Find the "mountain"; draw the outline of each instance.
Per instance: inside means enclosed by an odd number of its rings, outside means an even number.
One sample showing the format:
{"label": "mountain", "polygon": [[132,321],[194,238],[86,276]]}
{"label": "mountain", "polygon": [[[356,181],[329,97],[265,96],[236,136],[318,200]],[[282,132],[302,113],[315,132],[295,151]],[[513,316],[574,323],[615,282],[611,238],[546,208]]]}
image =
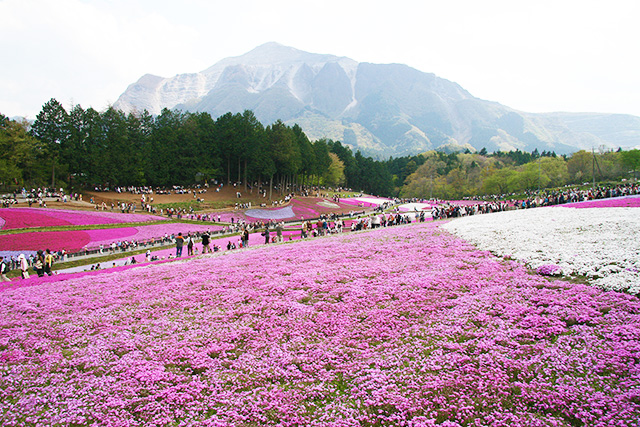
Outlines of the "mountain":
{"label": "mountain", "polygon": [[640,117],[589,113],[559,113],[537,114],[518,111],[497,103],[476,98],[456,83],[400,64],[381,64],[359,63],[346,57],[309,53],[275,43],[266,43],[241,56],[224,59],[204,71],[165,78],[147,74],[127,88],[113,106],[126,112],[146,110],[157,115],[164,108],[210,113],[214,119],[228,112],[234,113],[251,109],[261,122],[267,125],[279,119],[289,124],[298,123],[310,139],[331,138],[377,158],[415,154],[432,149],[487,150],[555,151],[560,154],[602,146],[613,148],[640,145]]}

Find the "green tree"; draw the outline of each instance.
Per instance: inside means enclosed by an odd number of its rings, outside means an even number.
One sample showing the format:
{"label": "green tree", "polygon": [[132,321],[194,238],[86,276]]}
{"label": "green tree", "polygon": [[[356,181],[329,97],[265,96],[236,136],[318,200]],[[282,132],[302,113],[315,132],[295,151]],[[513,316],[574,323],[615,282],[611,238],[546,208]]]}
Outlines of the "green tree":
{"label": "green tree", "polygon": [[101,169],[103,173],[102,181],[114,186],[130,185],[134,183],[135,171],[135,156],[133,151],[133,147],[129,139],[129,132],[127,120],[123,112],[110,107],[105,112],[101,114],[101,120],[104,131],[104,151],[102,152],[101,161],[104,165]]}
{"label": "green tree", "polygon": [[[279,184],[281,193],[285,192],[287,184],[287,179],[291,179],[300,169],[302,162],[300,152],[295,140],[295,135],[292,129],[279,120],[267,127],[265,132],[271,157],[275,165],[276,171],[279,176],[280,180]],[[270,181],[270,199],[272,188],[272,181]]]}
{"label": "green tree", "polygon": [[640,168],[640,150],[636,149],[632,149],[634,150],[622,151],[620,154],[622,163],[626,166],[632,169],[633,175],[635,180],[637,180],[637,172]]}
{"label": "green tree", "polygon": [[593,162],[593,154],[581,149],[580,151],[573,153],[567,163],[567,169],[569,176],[569,178],[572,182],[577,183],[587,181],[592,178]]}
{"label": "green tree", "polygon": [[313,144],[309,140],[307,136],[299,125],[295,124],[292,128],[301,157],[301,165],[300,172],[303,176],[303,184],[306,184],[306,179],[310,177],[315,171],[316,155]]}
{"label": "green tree", "polygon": [[447,198],[456,200],[461,198],[468,193],[466,177],[466,174],[463,168],[458,168],[450,170],[446,177],[447,187]]}
{"label": "green tree", "polygon": [[[262,142],[264,137],[264,128],[255,116],[253,112],[249,110],[245,110],[242,115],[238,119],[239,127],[237,131],[237,136],[238,140],[236,144],[236,150],[238,162],[238,180],[243,182],[246,192],[249,176],[253,176],[256,170],[256,164],[252,160],[256,155],[259,146]],[[241,168],[244,172],[244,176],[241,180]]]}
{"label": "green tree", "polygon": [[44,163],[50,164],[51,170],[51,186],[55,188],[56,171],[56,167],[58,163],[60,154],[60,146],[65,143],[69,135],[69,118],[67,113],[63,106],[56,100],[52,98],[42,108],[31,128],[32,135],[43,143],[47,150],[46,157],[40,160]]}
{"label": "green tree", "polygon": [[0,113],[0,187],[6,188],[10,185],[25,184],[24,180],[33,183],[34,175],[33,170],[37,155],[42,149],[41,143],[29,134],[27,130],[28,126],[27,122],[18,122],[11,120]]}
{"label": "green tree", "polygon": [[546,156],[538,158],[540,171],[548,178],[548,180],[544,186],[560,187],[567,183],[569,175],[566,161],[563,158]]}
{"label": "green tree", "polygon": [[314,158],[313,173],[317,178],[317,184],[319,185],[320,181],[320,177],[324,174],[331,164],[331,158],[329,155],[329,147],[325,139],[321,139],[313,142]]}
{"label": "green tree", "polygon": [[344,168],[344,164],[335,153],[328,153],[331,160],[331,163],[329,167],[326,171],[323,177],[323,180],[326,185],[334,187],[342,185],[345,181]]}
{"label": "green tree", "polygon": [[163,109],[160,115],[156,117],[147,151],[145,154],[149,160],[145,172],[145,176],[148,176],[150,182],[157,186],[169,186],[177,184],[176,177],[178,170],[179,153],[181,149],[180,138],[180,134],[184,119],[183,113],[176,110]]}
{"label": "green tree", "polygon": [[485,178],[483,184],[483,189],[486,194],[506,194],[516,190],[513,186],[517,173],[513,170],[507,167],[499,169]]}
{"label": "green tree", "polygon": [[327,145],[330,151],[336,154],[343,163],[345,167],[344,171],[345,175],[345,186],[349,188],[356,188],[359,186],[358,182],[360,174],[359,173],[359,169],[357,163],[351,150],[348,146],[343,145],[338,141],[327,140]]}
{"label": "green tree", "polygon": [[232,160],[235,160],[235,154],[236,154],[234,145],[238,138],[236,134],[237,129],[236,124],[236,118],[229,112],[219,117],[216,121],[215,135],[216,139],[216,144],[219,148],[221,156],[225,160],[226,166],[225,171],[227,175],[227,184],[231,184],[231,170]]}
{"label": "green tree", "polygon": [[216,137],[216,124],[212,117],[206,111],[193,116],[198,125],[198,133],[200,140],[200,151],[202,155],[197,161],[197,173],[205,181],[209,181],[224,176],[224,172],[222,168],[220,152]]}

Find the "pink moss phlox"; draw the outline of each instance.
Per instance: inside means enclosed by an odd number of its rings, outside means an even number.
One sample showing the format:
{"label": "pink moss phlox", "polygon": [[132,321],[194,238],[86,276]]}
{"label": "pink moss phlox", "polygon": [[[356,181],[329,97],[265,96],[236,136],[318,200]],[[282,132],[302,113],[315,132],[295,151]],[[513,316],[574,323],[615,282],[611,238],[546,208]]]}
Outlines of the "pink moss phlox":
{"label": "pink moss phlox", "polygon": [[87,231],[70,230],[68,231],[49,231],[22,233],[18,234],[0,235],[0,248],[13,251],[47,249],[54,251],[65,249],[68,252],[75,252],[80,250],[92,241]]}
{"label": "pink moss phlox", "polygon": [[554,264],[546,264],[538,267],[536,270],[537,273],[544,276],[556,276],[561,274],[563,269],[559,266]]}
{"label": "pink moss phlox", "polygon": [[76,225],[110,224],[123,223],[132,223],[167,220],[166,219],[155,215],[138,214],[124,214],[115,212],[95,211],[82,211],[36,208],[2,208],[0,211],[0,216],[6,223],[0,228],[6,230],[10,229]]}
{"label": "pink moss phlox", "polygon": [[640,352],[640,303],[636,297],[529,274],[524,266],[498,259],[440,230],[433,222],[260,248],[120,271],[111,271],[0,292],[0,412],[5,425],[275,425],[355,426],[359,425],[456,426],[636,425],[639,410],[640,364],[635,356]]}
{"label": "pink moss phlox", "polygon": [[0,248],[7,251],[34,250],[47,248],[56,251],[64,249],[70,253],[76,252],[86,248],[91,249],[104,245],[110,245],[111,243],[125,240],[129,241],[134,240],[140,242],[163,237],[167,235],[176,235],[181,232],[184,236],[190,233],[219,230],[223,227],[206,224],[174,223],[167,223],[133,227],[85,230],[53,231],[34,232],[6,235],[0,235]]}
{"label": "pink moss phlox", "polygon": [[563,207],[578,208],[598,208],[621,207],[640,207],[640,196],[635,195],[633,196],[628,196],[604,199],[599,199],[573,203],[562,205]]}

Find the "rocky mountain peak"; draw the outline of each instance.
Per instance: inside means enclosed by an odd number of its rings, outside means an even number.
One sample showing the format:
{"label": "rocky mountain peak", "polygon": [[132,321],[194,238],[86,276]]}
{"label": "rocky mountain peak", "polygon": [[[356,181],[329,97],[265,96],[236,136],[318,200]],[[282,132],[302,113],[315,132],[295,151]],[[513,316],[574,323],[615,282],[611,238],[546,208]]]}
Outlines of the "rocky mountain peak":
{"label": "rocky mountain peak", "polygon": [[458,84],[402,64],[382,64],[360,63],[346,57],[306,52],[270,41],[240,56],[227,58],[198,73],[181,74],[170,78],[146,75],[128,87],[113,106],[126,112],[146,110],[157,115],[164,108],[178,108],[186,111],[207,112],[216,118],[228,112],[236,113],[251,109],[262,123],[267,125],[279,119],[289,124],[298,123],[311,139],[327,138],[341,141],[351,147],[378,158],[415,154],[440,147],[445,148],[501,150],[550,151],[565,153],[602,145],[616,148],[621,140],[632,145],[640,145],[640,117],[618,115],[598,116],[598,126],[585,127],[577,115],[532,114],[517,111],[497,103],[477,99]]}

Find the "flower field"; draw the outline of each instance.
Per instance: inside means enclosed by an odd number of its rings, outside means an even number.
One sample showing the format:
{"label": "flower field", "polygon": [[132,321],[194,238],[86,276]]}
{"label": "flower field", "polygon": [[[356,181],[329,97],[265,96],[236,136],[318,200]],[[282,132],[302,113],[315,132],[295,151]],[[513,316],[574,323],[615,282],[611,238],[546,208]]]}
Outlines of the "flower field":
{"label": "flower field", "polygon": [[0,424],[4,426],[67,425],[150,426],[188,425],[209,426],[375,426],[613,426],[636,426],[640,406],[640,302],[633,296],[531,274],[520,264],[495,257],[441,230],[438,223],[429,222],[254,249],[99,274],[0,292]]}
{"label": "flower field", "polygon": [[96,211],[81,211],[34,208],[17,208],[0,208],[0,229],[5,230],[25,228],[45,227],[75,225],[111,224],[124,223],[134,223],[165,220],[166,219],[158,216],[142,214],[125,214],[112,212]]}
{"label": "flower field", "polygon": [[475,244],[481,249],[488,250],[499,256],[518,260],[535,270],[543,266],[548,271],[554,265],[556,271],[566,275],[584,276],[593,284],[606,290],[624,291],[634,294],[640,293],[640,209],[630,208],[567,209],[563,207],[547,207],[520,211],[513,211],[466,217],[449,222],[444,228]]}
{"label": "flower field", "polygon": [[52,231],[34,232],[16,234],[0,235],[0,247],[4,251],[13,251],[43,249],[49,248],[53,251],[64,249],[68,252],[76,252],[86,248],[95,248],[101,245],[107,245],[122,240],[144,241],[181,232],[185,235],[189,232],[198,232],[220,230],[221,226],[206,224],[167,223],[163,224],[143,225],[134,227],[82,230]]}

